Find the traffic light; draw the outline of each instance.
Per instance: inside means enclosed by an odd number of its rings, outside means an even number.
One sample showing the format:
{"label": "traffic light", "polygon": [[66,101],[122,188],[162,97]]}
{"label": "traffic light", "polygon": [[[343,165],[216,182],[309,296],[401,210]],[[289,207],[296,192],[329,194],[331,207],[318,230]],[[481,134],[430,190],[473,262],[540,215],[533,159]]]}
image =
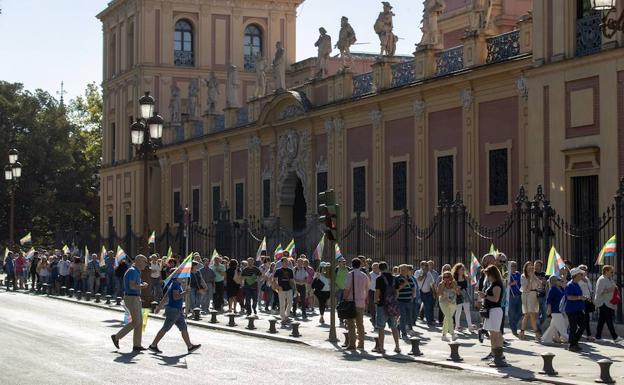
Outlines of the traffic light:
{"label": "traffic light", "polygon": [[318,198],[319,206],[320,221],[326,228],[325,232],[326,236],[329,240],[334,241],[338,239],[339,221],[339,212],[340,206],[335,203],[335,197],[333,189],[320,193]]}

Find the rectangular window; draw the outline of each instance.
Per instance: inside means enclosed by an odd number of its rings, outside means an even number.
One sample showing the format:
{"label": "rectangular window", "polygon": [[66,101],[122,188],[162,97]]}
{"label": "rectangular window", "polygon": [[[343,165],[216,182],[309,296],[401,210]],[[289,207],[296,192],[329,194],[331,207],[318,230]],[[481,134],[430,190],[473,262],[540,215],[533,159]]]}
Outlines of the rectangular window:
{"label": "rectangular window", "polygon": [[111,164],[115,164],[116,156],[116,127],[115,123],[111,123]]}
{"label": "rectangular window", "polygon": [[266,218],[270,217],[271,209],[271,180],[269,179],[264,179],[263,182],[263,217]]}
{"label": "rectangular window", "polygon": [[353,167],[353,211],[357,213],[358,212],[366,212],[366,167],[364,166]]}
{"label": "rectangular window", "polygon": [[220,194],[221,190],[220,186],[213,186],[212,189],[212,210],[213,220],[215,221],[219,220],[220,216],[221,202],[221,198]]}
{"label": "rectangular window", "polygon": [[132,230],[132,218],[129,214],[125,216],[126,234],[126,235],[131,234]]}
{"label": "rectangular window", "polygon": [[173,205],[174,223],[181,223],[182,221],[183,213],[181,201],[181,192],[179,191],[174,191],[173,194]]}
{"label": "rectangular window", "polygon": [[506,148],[489,150],[489,206],[499,206],[508,204],[508,149]]}
{"label": "rectangular window", "polygon": [[393,211],[401,211],[407,208],[407,161],[400,161],[393,163],[392,168],[392,178],[393,184],[392,188],[393,194]]}
{"label": "rectangular window", "polygon": [[244,216],[244,183],[236,183],[235,186],[235,219],[238,220],[242,220]]}
{"label": "rectangular window", "polygon": [[200,222],[201,203],[200,194],[200,188],[196,188],[192,190],[192,216],[191,221],[196,223]]}
{"label": "rectangular window", "polygon": [[453,155],[444,156],[438,157],[437,162],[437,180],[438,194],[437,198],[439,202],[443,198],[449,201],[454,199],[454,162]]}

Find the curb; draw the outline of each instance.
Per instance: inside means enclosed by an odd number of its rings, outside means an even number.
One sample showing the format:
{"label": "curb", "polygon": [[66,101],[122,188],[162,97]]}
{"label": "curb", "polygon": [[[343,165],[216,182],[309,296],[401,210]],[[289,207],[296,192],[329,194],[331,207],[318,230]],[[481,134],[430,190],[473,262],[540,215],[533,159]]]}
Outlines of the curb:
{"label": "curb", "polygon": [[[454,363],[437,359],[418,358],[409,356],[402,355],[400,356],[386,356],[385,359],[391,361],[412,362],[429,366],[462,371],[466,371],[477,374],[501,378],[511,378],[523,381],[534,382],[541,382],[556,385],[587,385],[594,382],[582,382],[567,380],[562,377],[552,377],[535,374],[534,376],[509,373],[483,367],[460,363]],[[280,342],[291,343],[316,348],[340,352],[334,348],[328,348],[314,344],[295,338],[270,334],[243,329],[196,321],[187,319],[188,324],[206,329],[227,332],[252,337],[257,337]],[[73,298],[41,294],[33,296],[50,298],[70,303],[85,305],[105,310],[110,310],[122,313],[124,312],[123,307],[118,307],[114,305],[96,304],[95,302],[79,301]],[[150,313],[149,317],[155,319],[164,320],[164,316]],[[32,294],[31,292],[17,291],[16,293],[28,295]],[[365,353],[370,356],[370,351]],[[509,368],[513,371],[513,366]]]}

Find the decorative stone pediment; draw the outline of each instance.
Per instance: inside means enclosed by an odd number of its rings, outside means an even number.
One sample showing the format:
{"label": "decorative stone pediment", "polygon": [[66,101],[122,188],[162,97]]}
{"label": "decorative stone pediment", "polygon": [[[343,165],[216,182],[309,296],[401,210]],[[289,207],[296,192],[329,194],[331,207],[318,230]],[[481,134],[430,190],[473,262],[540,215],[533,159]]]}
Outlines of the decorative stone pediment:
{"label": "decorative stone pediment", "polygon": [[259,118],[259,123],[263,124],[273,122],[287,121],[304,115],[310,110],[311,104],[304,93],[296,91],[286,91],[275,94],[269,102],[265,104]]}
{"label": "decorative stone pediment", "polygon": [[304,188],[304,193],[307,202],[311,202],[310,189],[308,189],[308,183],[310,179],[308,173],[310,163],[311,145],[311,136],[309,130],[305,130],[289,129],[279,136],[277,152],[278,159],[277,191],[278,201],[278,206],[285,204],[282,201],[282,192],[287,182],[291,183],[293,174],[300,179]]}

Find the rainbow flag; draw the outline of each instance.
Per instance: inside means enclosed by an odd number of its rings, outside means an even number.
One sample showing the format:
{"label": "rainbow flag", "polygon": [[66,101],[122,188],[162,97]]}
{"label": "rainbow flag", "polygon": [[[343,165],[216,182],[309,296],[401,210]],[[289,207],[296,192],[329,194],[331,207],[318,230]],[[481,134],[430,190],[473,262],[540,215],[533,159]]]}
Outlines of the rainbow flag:
{"label": "rainbow flag", "polygon": [[190,278],[193,259],[193,255],[191,252],[182,262],[176,269],[173,273],[170,274],[164,282],[164,288],[170,283],[172,279],[181,278]]}
{"label": "rainbow flag", "polygon": [[100,254],[100,265],[104,266],[105,264],[105,256],[106,258],[107,251],[104,245],[103,244]]}
{"label": "rainbow flag", "polygon": [[616,256],[616,236],[614,235],[608,240],[601,250],[597,258],[595,265],[600,265],[601,266],[605,264],[605,257],[612,257]]}
{"label": "rainbow flag", "polygon": [[30,232],[24,236],[24,237],[20,239],[20,244],[23,245],[32,243],[32,239],[31,232]]}
{"label": "rainbow flag", "polygon": [[478,260],[474,254],[475,253],[471,253],[470,274],[471,279],[471,283],[473,286],[477,285],[478,281],[478,279],[477,279],[481,266]]}
{"label": "rainbow flag", "polygon": [[34,257],[35,250],[32,246],[28,252],[27,252],[26,257],[29,261],[30,260]]}
{"label": "rainbow flag", "polygon": [[119,264],[123,259],[127,258],[127,256],[123,249],[118,245],[117,251],[115,257],[115,267],[119,265]]}
{"label": "rainbow flag", "polygon": [[288,252],[289,254],[289,256],[295,256],[296,254],[295,243],[294,239],[291,239],[290,243],[287,246],[284,251]]}
{"label": "rainbow flag", "polygon": [[322,260],[322,258],[324,247],[325,239],[325,235],[323,234],[313,254],[313,260],[318,260],[318,261]]}
{"label": "rainbow flag", "polygon": [[[267,250],[266,237],[264,237],[257,251],[256,257],[256,261],[260,261],[261,260],[262,252],[265,252],[266,255]],[[215,251],[216,253],[216,250]]]}
{"label": "rainbow flag", "polygon": [[284,254],[285,253],[280,242],[276,248],[274,252],[274,257],[276,261],[280,261]]}
{"label": "rainbow flag", "polygon": [[154,230],[150,236],[149,235],[148,241],[148,245],[153,244],[155,244],[155,232]]}
{"label": "rainbow flag", "polygon": [[339,246],[337,242],[335,244],[335,256],[336,260],[337,260],[343,257],[343,255]]}
{"label": "rainbow flag", "polygon": [[556,250],[553,244],[551,248],[548,259],[547,266],[545,273],[547,275],[559,277],[560,275],[560,270],[566,266],[562,258]]}

